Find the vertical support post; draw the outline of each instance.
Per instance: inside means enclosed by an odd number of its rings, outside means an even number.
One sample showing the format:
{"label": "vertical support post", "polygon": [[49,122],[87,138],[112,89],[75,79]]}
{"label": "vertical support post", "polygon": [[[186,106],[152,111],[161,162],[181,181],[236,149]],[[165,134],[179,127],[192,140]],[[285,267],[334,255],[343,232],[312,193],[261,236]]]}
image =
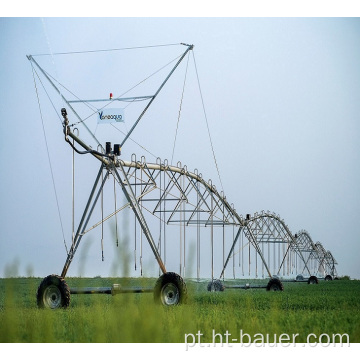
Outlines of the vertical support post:
{"label": "vertical support post", "polygon": [[[183,274],[184,279],[186,276],[186,223],[185,218],[186,220],[185,211],[185,203],[184,201],[182,202],[184,218],[183,225],[183,257],[184,261]],[[183,180],[183,191],[186,191],[185,184],[185,177],[184,175],[182,176]]]}
{"label": "vertical support post", "polygon": [[[244,244],[243,246],[244,242],[244,238],[242,234],[241,245],[241,249],[240,247],[241,255],[241,263],[242,275],[244,278]],[[239,258],[240,260],[240,255]]]}
{"label": "vertical support post", "polygon": [[[222,233],[222,240],[223,252],[222,250],[223,258],[223,267],[224,269],[225,259],[225,224],[224,226],[225,218],[224,209],[225,207],[223,202],[223,212],[222,210],[223,216]],[[225,270],[223,273],[223,279],[224,281],[225,274]]]}
{"label": "vertical support post", "polygon": [[[160,207],[159,218],[159,233],[158,250],[161,257],[162,241],[162,218],[163,216],[161,206],[162,204],[160,203],[159,209]],[[161,202],[162,196],[162,181],[161,172],[159,177],[160,179],[159,194],[159,198]],[[160,158],[156,159],[159,160],[160,170],[161,168],[161,160]],[[160,277],[160,272],[161,270],[159,267],[159,275]]]}
{"label": "vertical support post", "polygon": [[249,246],[248,261],[248,265],[249,279],[251,276],[251,267],[250,269],[251,265],[251,261],[250,256],[251,258],[251,252],[250,254],[251,248],[250,243],[249,241]]}
{"label": "vertical support post", "polygon": [[211,195],[211,216],[210,214],[211,222],[211,265],[212,271],[211,276],[212,274],[212,281],[214,278],[214,249],[213,232],[213,198]]}
{"label": "vertical support post", "polygon": [[[264,278],[264,262],[262,262],[262,278]],[[264,242],[262,242],[261,245],[262,253],[264,253]]]}
{"label": "vertical support post", "polygon": [[[197,279],[199,282],[200,278],[200,269],[201,257],[200,248],[201,250],[200,243],[200,213],[198,210],[196,215],[197,221],[196,227],[197,235]],[[196,182],[197,194],[197,204],[199,204],[199,196],[200,198],[199,191],[199,182],[197,178]]]}
{"label": "vertical support post", "polygon": [[[134,225],[134,264],[135,272],[137,269],[137,225],[136,220],[135,218]],[[135,198],[137,198],[137,166],[135,166],[134,173],[134,181],[135,183],[134,188],[135,194]],[[136,165],[136,156],[134,159]]]}
{"label": "vertical support post", "polygon": [[[102,257],[102,261],[104,261],[103,243],[104,233],[104,217],[103,200],[103,188],[101,191],[101,245]],[[103,173],[102,171],[101,180],[102,178],[102,184],[104,181]]]}
{"label": "vertical support post", "polygon": [[[114,177],[114,196],[115,202],[114,200],[115,214],[115,221],[116,243],[117,248],[119,244],[118,234],[118,230],[117,213],[117,207],[116,190],[116,182]],[[135,197],[136,199],[136,196]]]}
{"label": "vertical support post", "polygon": [[166,206],[165,193],[166,173],[167,172],[163,171],[164,176],[164,180],[163,182],[164,184],[163,189],[163,198],[164,196],[163,206],[164,220],[163,225],[164,243],[164,264],[166,268],[166,249],[167,251],[166,244]]}
{"label": "vertical support post", "polygon": [[[74,246],[75,234],[75,152],[74,148],[73,148],[72,153],[72,247]],[[73,138],[73,145],[74,147],[74,144],[75,140]]]}
{"label": "vertical support post", "polygon": [[[236,276],[235,275],[235,256],[233,256],[233,278],[234,280]],[[234,234],[235,236],[234,231],[234,223],[232,227],[233,229],[233,237],[234,239]],[[225,268],[225,265],[224,266]]]}

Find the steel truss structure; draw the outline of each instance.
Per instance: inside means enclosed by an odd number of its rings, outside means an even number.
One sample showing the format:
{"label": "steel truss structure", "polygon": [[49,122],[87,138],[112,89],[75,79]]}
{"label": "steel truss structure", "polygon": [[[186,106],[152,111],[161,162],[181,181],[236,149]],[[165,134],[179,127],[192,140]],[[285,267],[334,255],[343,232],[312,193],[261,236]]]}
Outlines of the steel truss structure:
{"label": "steel truss structure", "polygon": [[[199,171],[189,172],[186,166],[174,166],[158,159],[158,163],[148,163],[143,156],[138,162],[134,153],[131,161],[126,161],[114,156],[107,158],[99,157],[102,163],[94,184],[66,263],[60,276],[65,277],[68,269],[83,236],[102,222],[87,228],[88,223],[106,181],[111,174],[125,193],[127,203],[106,217],[105,221],[128,207],[132,208],[143,233],[147,239],[162,272],[166,272],[165,262],[161,255],[161,244],[156,245],[145,214],[150,214],[157,219],[160,225],[154,225],[158,227],[176,225],[180,230],[180,266],[179,273],[185,275],[186,251],[186,239],[192,234],[196,239],[197,278],[200,279],[200,248],[201,228],[207,228],[209,232],[206,239],[211,248],[211,279],[224,278],[226,267],[233,256],[241,234],[246,238],[249,252],[256,252],[248,258],[250,264],[252,260],[257,268],[256,275],[262,268],[262,277],[264,277],[264,269],[268,277],[280,276],[288,277],[295,273],[310,277],[325,274],[334,277],[336,273],[335,262],[330,252],[325,251],[320,243],[314,244],[307,232],[303,230],[293,235],[281,216],[268,212],[255,213],[252,217],[249,213],[244,217],[238,214],[233,205],[229,204],[223,193],[218,191],[211,181],[205,181]],[[219,277],[214,276],[214,263],[219,256],[215,254],[216,242],[230,243],[230,249]],[[87,150],[91,150],[69,130],[66,134],[81,144]],[[224,227],[232,229],[225,239]],[[166,246],[166,229],[163,233],[163,247]],[[221,229],[221,240],[215,232],[215,228]],[[105,171],[105,177],[100,175]],[[323,267],[324,272],[318,271]],[[162,254],[166,254],[165,248]]]}
{"label": "steel truss structure", "polygon": [[[282,284],[276,281],[276,277],[288,278],[296,274],[309,277],[321,274],[336,277],[336,262],[331,253],[325,250],[319,242],[314,244],[307,232],[303,229],[294,235],[278,214],[264,212],[243,216],[238,214],[233,205],[229,203],[222,192],[218,192],[211,180],[205,181],[197,170],[190,171],[179,163],[175,166],[158,158],[156,163],[148,163],[143,156],[139,161],[134,154],[129,162],[122,159],[120,149],[175,69],[193,46],[185,44],[186,50],[154,95],[146,97],[149,102],[120,145],[113,149],[109,143],[104,147],[99,144],[98,151],[94,150],[79,137],[79,133],[71,129],[66,108],[61,109],[65,141],[79,154],[90,154],[100,162],[100,167],[95,179],[60,276],[51,275],[44,279],[38,289],[38,306],[54,308],[69,305],[70,293],[107,293],[128,292],[114,285],[112,289],[68,289],[64,280],[84,235],[128,207],[132,210],[136,220],[135,232],[145,237],[162,273],[154,289],[155,299],[166,305],[180,304],[186,297],[186,289],[181,276],[186,276],[187,252],[189,239],[195,243],[196,263],[196,278],[201,279],[201,266],[204,262],[201,256],[201,249],[209,249],[207,265],[211,267],[211,290],[224,290],[218,279],[225,279],[225,272],[232,259],[233,265],[233,277],[236,278],[235,269],[235,256],[239,255],[239,263],[243,278],[246,266],[249,275],[271,278],[267,289],[282,290]],[[94,210],[102,197],[104,185],[112,177],[115,183],[122,191],[126,200],[125,204],[93,225],[89,226]],[[179,275],[167,271],[166,256],[175,249],[174,232],[166,229],[173,225],[179,229],[178,234]],[[54,82],[32,57],[28,56],[29,61],[39,70],[65,102],[78,120],[82,121],[71,104],[82,100],[67,100]],[[221,259],[219,277],[214,275]],[[85,101],[106,101],[101,99]],[[170,245],[166,239],[170,237]]]}
{"label": "steel truss structure", "polygon": [[[310,268],[310,272],[315,275],[320,277],[324,277],[331,276],[331,278],[337,277],[337,271],[335,266],[337,263],[335,259],[332,255],[330,251],[326,251],[323,246],[320,242],[314,243],[309,234],[306,230],[301,230],[296,234],[297,240],[297,246],[299,250],[303,255],[304,259],[304,265]],[[304,274],[304,268],[300,273],[300,274]]]}

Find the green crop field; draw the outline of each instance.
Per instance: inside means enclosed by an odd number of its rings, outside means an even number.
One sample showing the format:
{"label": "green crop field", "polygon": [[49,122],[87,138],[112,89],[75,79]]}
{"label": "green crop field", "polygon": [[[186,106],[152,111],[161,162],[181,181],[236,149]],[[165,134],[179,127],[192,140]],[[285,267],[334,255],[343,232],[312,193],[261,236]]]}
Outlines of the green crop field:
{"label": "green crop field", "polygon": [[[304,283],[284,283],[284,292],[270,292],[252,289],[248,290],[227,289],[223,292],[210,293],[206,291],[206,284],[187,281],[188,293],[188,302],[184,305],[169,307],[154,304],[153,294],[87,295],[72,295],[70,307],[66,309],[52,310],[41,310],[36,307],[36,291],[41,279],[35,278],[15,278],[11,279],[0,279],[0,342],[49,342],[72,343],[103,342],[180,343],[185,341],[186,333],[188,341],[193,340],[209,343],[216,341],[225,341],[220,335],[231,334],[231,338],[239,340],[239,334],[248,334],[253,340],[262,335],[269,334],[268,342],[274,342],[274,336],[289,334],[291,343],[295,333],[294,342],[306,342],[308,334],[314,334],[310,341],[316,341],[321,334],[327,334],[332,342],[334,334],[347,334],[351,343],[360,342],[360,281],[343,280],[326,282],[322,281],[317,285],[308,285]],[[90,279],[70,278],[66,280],[70,287],[79,286],[109,286],[113,283],[120,283],[124,286],[154,286],[156,279],[114,279],[100,278]],[[202,334],[193,338],[190,334]],[[243,338],[246,343],[248,338]],[[214,334],[220,334],[214,338]]]}

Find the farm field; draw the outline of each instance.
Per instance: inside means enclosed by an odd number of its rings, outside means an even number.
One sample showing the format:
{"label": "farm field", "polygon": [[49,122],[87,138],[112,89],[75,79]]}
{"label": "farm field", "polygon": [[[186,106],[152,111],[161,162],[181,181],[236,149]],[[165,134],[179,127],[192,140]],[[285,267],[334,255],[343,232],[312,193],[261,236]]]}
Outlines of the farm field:
{"label": "farm field", "polygon": [[[310,333],[316,335],[310,340],[315,341],[322,334],[328,334],[331,340],[334,334],[348,334],[350,343],[360,342],[360,280],[321,281],[318,285],[308,285],[304,283],[284,283],[284,292],[268,292],[263,289],[240,290],[236,289],[227,289],[223,292],[210,293],[206,289],[207,282],[186,281],[188,289],[188,301],[186,305],[166,307],[154,304],[152,293],[139,294],[101,295],[72,295],[70,307],[63,310],[39,310],[36,305],[36,290],[42,279],[36,278],[0,279],[0,343],[15,343],[19,342],[32,343],[86,343],[90,342],[101,343],[107,342],[130,343],[184,343],[186,334],[196,334],[201,331],[201,343],[211,343],[213,339],[213,330],[218,334],[232,334],[230,338],[239,338],[240,332],[248,334],[253,340],[257,333],[263,334],[266,342],[274,342],[274,336],[289,334],[292,343],[292,334],[298,334],[295,338],[295,342],[304,343]],[[110,286],[114,283],[119,283],[123,286],[137,286],[152,287],[157,279],[66,278],[69,287],[84,286]],[[219,335],[214,341],[220,341]],[[249,280],[245,282],[257,283]]]}

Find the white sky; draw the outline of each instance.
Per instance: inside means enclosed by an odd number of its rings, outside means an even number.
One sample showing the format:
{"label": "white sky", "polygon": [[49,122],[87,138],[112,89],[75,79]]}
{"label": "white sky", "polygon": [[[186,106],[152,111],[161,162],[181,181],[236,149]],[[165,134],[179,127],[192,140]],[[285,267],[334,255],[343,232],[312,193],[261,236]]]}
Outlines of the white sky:
{"label": "white sky", "polygon": [[[319,241],[337,258],[339,274],[360,278],[360,269],[358,260],[360,232],[356,222],[360,213],[360,147],[359,143],[360,77],[359,63],[360,55],[360,19],[353,18],[141,18],[0,18],[1,101],[2,120],[0,124],[1,197],[0,214],[0,277],[12,266],[18,274],[25,275],[30,272],[38,276],[61,272],[66,255],[62,239],[31,69],[26,54],[126,47],[184,42],[193,44],[207,116],[225,193],[229,202],[234,203],[239,214],[268,210],[279,213],[294,233],[301,229],[307,230],[315,242]],[[195,95],[196,83],[194,69],[189,64],[188,87],[185,92],[179,135],[174,159],[188,165],[189,170],[196,168],[220,188],[202,115],[201,105]],[[157,156],[171,158],[172,148],[180,95],[165,88],[147,122],[140,123],[133,137]],[[55,113],[44,114],[53,168],[63,219],[68,234],[71,195],[70,150],[63,140],[61,127]],[[81,90],[83,83],[87,91],[118,92],[115,88],[107,89],[106,83],[117,71],[124,76],[131,76],[115,62],[98,62],[98,69],[81,63],[71,69],[67,63],[77,62],[75,58],[64,59],[56,57],[46,65],[64,81],[70,81]],[[84,159],[82,183],[87,186],[83,196],[87,194],[98,165]],[[148,62],[144,51],[138,58],[140,70],[142,59],[149,68],[165,64],[171,57],[162,48],[152,64]],[[96,247],[96,262],[87,265],[85,275],[108,275],[109,267],[96,263],[100,257]],[[124,149],[124,156],[130,156],[134,146],[129,144],[129,149]],[[181,89],[184,73],[182,69],[177,85]],[[78,275],[79,268],[76,264],[69,275]],[[134,147],[140,157],[149,155]],[[106,245],[106,255],[112,251],[111,246]],[[82,82],[76,83],[77,76]]]}

